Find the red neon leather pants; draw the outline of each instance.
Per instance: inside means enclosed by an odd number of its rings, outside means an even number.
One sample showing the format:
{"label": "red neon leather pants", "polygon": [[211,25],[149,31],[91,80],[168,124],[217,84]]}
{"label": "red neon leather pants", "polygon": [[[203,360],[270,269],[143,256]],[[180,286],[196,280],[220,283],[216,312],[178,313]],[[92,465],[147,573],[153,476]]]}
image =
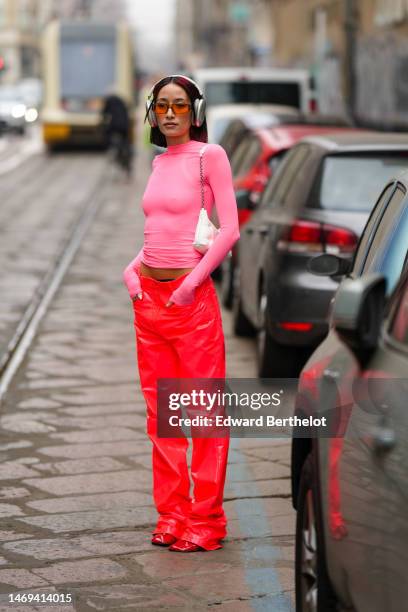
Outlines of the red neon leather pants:
{"label": "red neon leather pants", "polygon": [[165,532],[197,544],[210,551],[222,547],[219,540],[225,536],[227,520],[222,505],[229,444],[229,437],[193,437],[191,474],[194,485],[194,496],[190,498],[190,482],[186,454],[189,442],[187,438],[158,438],[157,433],[157,378],[225,378],[225,347],[221,316],[217,295],[210,276],[195,290],[195,298],[192,304],[165,306],[171,294],[181,283],[186,275],[171,281],[162,282],[139,274],[144,299],[134,301],[134,321],[141,388],[147,405],[147,432],[153,444],[153,495],[159,518],[154,533]]}

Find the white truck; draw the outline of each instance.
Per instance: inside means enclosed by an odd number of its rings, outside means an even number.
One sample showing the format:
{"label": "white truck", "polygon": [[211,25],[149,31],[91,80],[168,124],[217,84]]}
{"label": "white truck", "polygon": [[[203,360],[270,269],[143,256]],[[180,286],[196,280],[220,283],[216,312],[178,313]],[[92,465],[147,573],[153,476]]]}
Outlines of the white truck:
{"label": "white truck", "polygon": [[208,106],[230,104],[271,104],[289,106],[299,109],[303,113],[307,114],[316,110],[314,93],[312,88],[310,74],[307,70],[299,69],[265,68],[249,67],[236,67],[232,68],[204,68],[193,71],[190,76],[201,86]]}

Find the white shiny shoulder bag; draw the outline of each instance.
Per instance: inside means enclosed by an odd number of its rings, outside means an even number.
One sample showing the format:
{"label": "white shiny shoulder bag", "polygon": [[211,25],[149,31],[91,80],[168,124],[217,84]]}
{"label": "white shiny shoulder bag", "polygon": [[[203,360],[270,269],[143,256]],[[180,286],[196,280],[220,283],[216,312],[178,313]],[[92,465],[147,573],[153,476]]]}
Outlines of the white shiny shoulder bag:
{"label": "white shiny shoulder bag", "polygon": [[206,147],[204,146],[200,151],[200,172],[201,194],[201,207],[194,237],[193,245],[199,252],[204,253],[209,249],[220,231],[211,221],[208,217],[204,202],[204,186],[203,163],[203,154]]}

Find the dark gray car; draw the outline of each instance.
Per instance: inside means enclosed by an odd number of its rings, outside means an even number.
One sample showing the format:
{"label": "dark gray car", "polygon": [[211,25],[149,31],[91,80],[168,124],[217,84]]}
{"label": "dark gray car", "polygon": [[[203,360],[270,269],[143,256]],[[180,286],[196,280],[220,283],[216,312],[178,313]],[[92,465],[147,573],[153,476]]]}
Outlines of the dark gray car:
{"label": "dark gray car", "polygon": [[[339,287],[332,307],[330,332],[302,369],[294,411],[298,417],[328,415],[329,431],[313,437],[306,431],[296,431],[292,446],[292,499],[297,512],[296,554],[296,584],[297,612],[334,612],[341,609],[356,612],[398,612],[406,608],[408,593],[406,570],[408,562],[408,531],[407,510],[408,488],[408,238],[408,172],[386,186],[365,228],[353,263]],[[310,264],[315,271],[337,273],[345,261],[322,255]]]}
{"label": "dark gray car", "polygon": [[311,256],[321,253],[332,253],[351,259],[370,212],[385,182],[408,167],[408,144],[406,135],[356,131],[347,133],[305,138],[291,149],[263,193],[258,207],[247,224],[241,228],[241,238],[238,244],[238,265],[234,281],[233,314],[234,331],[239,335],[257,333],[258,376],[295,376],[313,347],[323,339],[328,330],[327,317],[329,305],[338,284],[338,279],[312,275],[306,267]]}

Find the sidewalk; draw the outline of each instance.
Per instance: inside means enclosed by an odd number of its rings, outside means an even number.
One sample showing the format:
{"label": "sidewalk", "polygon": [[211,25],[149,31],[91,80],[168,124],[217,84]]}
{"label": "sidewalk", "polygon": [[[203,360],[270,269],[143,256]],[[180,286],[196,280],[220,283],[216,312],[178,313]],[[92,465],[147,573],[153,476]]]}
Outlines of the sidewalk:
{"label": "sidewalk", "polygon": [[[294,515],[289,498],[289,444],[280,440],[232,440],[225,507],[229,522],[229,535],[222,550],[209,553],[178,554],[150,545],[150,533],[157,517],[151,500],[150,442],[145,433],[145,407],[138,381],[132,307],[122,280],[122,270],[142,245],[143,215],[137,211],[150,167],[144,159],[138,159],[136,185],[111,184],[105,191],[103,206],[40,327],[40,331],[1,408],[0,526],[0,611],[62,611],[201,610],[214,606],[225,611],[270,610],[277,612],[293,610],[293,547]],[[254,376],[254,342],[229,336],[229,313],[223,313],[229,377]],[[33,593],[73,593],[74,604],[44,606],[8,604],[6,594],[24,589]]]}

